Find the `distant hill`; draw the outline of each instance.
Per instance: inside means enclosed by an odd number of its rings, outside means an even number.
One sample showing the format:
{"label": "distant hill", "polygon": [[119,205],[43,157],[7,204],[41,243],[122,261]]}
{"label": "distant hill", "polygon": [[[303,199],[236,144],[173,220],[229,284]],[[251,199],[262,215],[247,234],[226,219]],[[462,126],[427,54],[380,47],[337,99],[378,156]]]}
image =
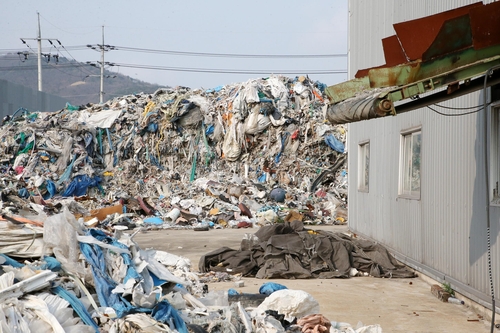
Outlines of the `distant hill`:
{"label": "distant hill", "polygon": [[[60,57],[57,59],[52,58],[49,62],[45,57],[42,61],[42,87],[45,92],[62,97],[69,103],[73,105],[83,105],[89,103],[99,103],[100,79],[100,69],[89,65],[65,58]],[[27,59],[23,59],[18,54],[8,54],[0,57],[0,78],[36,90],[38,89],[38,80],[37,61],[36,57],[31,56]],[[105,70],[104,89],[104,102],[118,96],[143,92],[148,93],[152,93],[162,86],[160,86],[135,79],[128,76]]]}

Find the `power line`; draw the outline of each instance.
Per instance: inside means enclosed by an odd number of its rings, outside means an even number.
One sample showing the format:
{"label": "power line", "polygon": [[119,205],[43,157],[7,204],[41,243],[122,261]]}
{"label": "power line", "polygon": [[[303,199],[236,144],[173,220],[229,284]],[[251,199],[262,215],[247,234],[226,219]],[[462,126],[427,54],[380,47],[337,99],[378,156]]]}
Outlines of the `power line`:
{"label": "power line", "polygon": [[[310,74],[346,74],[348,70],[278,70],[274,69],[270,70],[249,70],[227,69],[192,68],[143,65],[115,63],[110,63],[106,62],[105,64],[111,66],[141,69],[158,70],[173,71],[188,72],[209,73],[232,74],[270,74],[272,73],[289,74],[305,73]],[[0,71],[19,70],[32,70],[38,67],[35,65],[24,65],[22,66],[0,66]],[[75,63],[71,63],[63,64],[59,63],[56,67],[63,68],[81,68],[89,64]]]}
{"label": "power line", "polygon": [[146,65],[128,64],[118,63],[107,63],[111,66],[117,66],[131,68],[141,69],[160,70],[172,71],[191,72],[206,73],[229,74],[270,74],[272,73],[289,74],[305,73],[310,74],[346,74],[348,70],[248,70],[226,69],[193,68],[177,67],[158,66]]}
{"label": "power line", "polygon": [[[153,53],[160,54],[165,54],[185,56],[194,56],[217,57],[249,58],[343,58],[347,57],[347,53],[329,54],[246,54],[224,53],[195,52],[185,51],[165,50],[151,49],[107,45],[105,46],[117,50],[133,52]],[[75,45],[66,47],[67,50],[77,51],[86,50],[93,45]],[[0,53],[14,53],[20,51],[20,49],[0,49]]]}
{"label": "power line", "polygon": [[216,57],[221,57],[244,58],[328,58],[343,57],[347,57],[347,53],[337,54],[298,54],[294,55],[290,54],[245,54],[223,53],[192,52],[184,51],[160,50],[139,48],[120,46],[114,46],[114,48],[118,50],[149,53],[166,54],[186,56],[193,56]]}
{"label": "power line", "polygon": [[[21,71],[26,70],[33,70],[38,68],[38,66],[36,65],[21,65],[19,66],[0,66],[0,71],[11,71],[9,70],[17,71],[17,70]],[[46,70],[57,67],[60,68],[79,68],[86,67],[86,64],[79,63],[75,64],[71,63],[66,63],[68,64],[59,64],[55,66],[51,65],[48,65],[51,67],[44,67],[44,70]]]}

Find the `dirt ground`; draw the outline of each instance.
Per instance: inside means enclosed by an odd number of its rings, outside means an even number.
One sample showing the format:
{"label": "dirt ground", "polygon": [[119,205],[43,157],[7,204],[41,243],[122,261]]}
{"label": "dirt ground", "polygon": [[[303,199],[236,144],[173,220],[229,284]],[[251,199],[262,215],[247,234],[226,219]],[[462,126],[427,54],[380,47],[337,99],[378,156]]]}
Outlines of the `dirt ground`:
{"label": "dirt ground", "polygon": [[[237,288],[234,282],[219,282],[209,284],[209,290],[227,290],[232,288],[245,293],[258,293],[259,288],[263,283],[271,281],[285,285],[289,289],[305,290],[319,302],[321,313],[331,321],[346,322],[355,327],[360,323],[364,325],[379,324],[384,332],[479,332],[489,332],[489,322],[480,318],[474,311],[466,306],[441,302],[430,293],[431,286],[421,278],[403,279],[385,279],[369,277],[354,277],[349,279],[268,280],[261,280],[253,278],[243,278],[244,287]],[[191,271],[198,272],[198,263],[201,256],[224,245],[237,250],[245,233],[254,233],[257,229],[212,229],[208,231],[180,230],[153,230],[139,232],[134,238],[141,248],[152,248],[189,258],[192,264]],[[318,229],[336,232],[348,232],[347,226],[306,226],[311,229]]]}

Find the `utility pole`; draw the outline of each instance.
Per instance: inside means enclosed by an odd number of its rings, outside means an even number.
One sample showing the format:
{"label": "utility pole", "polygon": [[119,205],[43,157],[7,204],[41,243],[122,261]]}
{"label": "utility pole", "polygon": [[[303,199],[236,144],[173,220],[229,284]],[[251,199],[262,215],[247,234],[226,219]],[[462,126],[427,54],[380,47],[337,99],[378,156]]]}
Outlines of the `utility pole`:
{"label": "utility pole", "polygon": [[101,105],[103,103],[104,91],[104,24],[102,27],[102,38],[101,57],[101,66],[100,71],[101,69],[100,84],[100,101]]}
{"label": "utility pole", "polygon": [[61,44],[58,39],[54,38],[41,38],[41,37],[40,15],[38,11],[37,13],[38,19],[38,30],[37,37],[35,38],[21,38],[22,43],[27,45],[28,44],[24,41],[27,40],[36,40],[37,42],[38,48],[37,52],[38,72],[38,91],[42,92],[42,40],[51,40],[55,40],[60,44]]}
{"label": "utility pole", "polygon": [[39,12],[37,12],[38,20],[38,35],[37,39],[38,49],[37,55],[38,59],[38,91],[42,92],[42,72],[41,53],[41,36],[40,17]]}
{"label": "utility pole", "polygon": [[[97,50],[99,49],[101,54],[101,61],[96,63],[93,63],[87,60],[87,64],[89,64],[92,66],[97,67],[97,64],[99,64],[100,70],[100,101],[101,105],[103,103],[104,95],[104,67],[105,65],[114,66],[114,64],[110,63],[106,63],[104,60],[104,53],[110,50],[116,49],[112,46],[104,44],[104,24],[102,27],[102,44],[92,45],[88,45],[86,46],[92,49]],[[109,77],[111,76],[106,76]]]}

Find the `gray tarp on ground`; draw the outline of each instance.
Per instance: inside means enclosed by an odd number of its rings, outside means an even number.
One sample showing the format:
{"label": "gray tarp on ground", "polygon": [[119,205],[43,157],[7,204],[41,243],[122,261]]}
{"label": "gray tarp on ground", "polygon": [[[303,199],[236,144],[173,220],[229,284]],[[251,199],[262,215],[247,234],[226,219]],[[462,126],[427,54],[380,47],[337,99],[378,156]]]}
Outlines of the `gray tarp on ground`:
{"label": "gray tarp on ground", "polygon": [[261,227],[254,235],[253,245],[249,246],[247,240],[242,241],[242,247],[238,250],[223,247],[206,254],[200,258],[199,266],[200,272],[217,271],[222,271],[265,279],[276,278],[310,278],[314,277],[323,278],[346,278],[350,277],[351,268],[355,268],[359,271],[368,273],[373,277],[400,278],[416,277],[414,273],[398,262],[382,245],[366,240],[352,238],[342,233],[336,233],[325,231],[316,231],[303,228],[302,224],[292,222]]}

